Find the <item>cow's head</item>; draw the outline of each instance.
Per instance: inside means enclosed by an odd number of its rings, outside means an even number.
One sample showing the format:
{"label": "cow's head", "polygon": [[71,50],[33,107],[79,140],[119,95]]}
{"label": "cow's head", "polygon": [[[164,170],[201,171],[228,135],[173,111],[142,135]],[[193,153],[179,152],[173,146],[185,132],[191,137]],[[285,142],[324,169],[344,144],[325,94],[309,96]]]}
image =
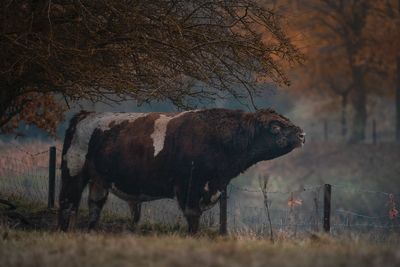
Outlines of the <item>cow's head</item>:
{"label": "cow's head", "polygon": [[286,118],[271,109],[262,109],[253,114],[253,121],[254,133],[250,148],[250,153],[252,158],[257,161],[272,159],[288,153],[294,149],[302,146],[305,142],[305,134],[303,130],[295,125]]}

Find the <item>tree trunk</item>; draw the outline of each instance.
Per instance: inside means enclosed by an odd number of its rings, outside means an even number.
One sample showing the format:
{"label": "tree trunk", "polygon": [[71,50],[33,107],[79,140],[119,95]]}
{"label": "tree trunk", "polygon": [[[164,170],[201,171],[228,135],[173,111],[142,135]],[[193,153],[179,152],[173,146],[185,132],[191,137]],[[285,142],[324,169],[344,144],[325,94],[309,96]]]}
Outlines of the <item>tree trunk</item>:
{"label": "tree trunk", "polygon": [[355,66],[353,69],[354,93],[353,97],[352,102],[354,109],[353,125],[350,140],[350,142],[359,142],[365,140],[365,134],[367,118],[366,103],[366,93],[364,83],[364,77],[363,72],[361,66]]}
{"label": "tree trunk", "polygon": [[344,93],[340,96],[342,97],[341,106],[341,131],[343,140],[347,139],[346,138],[347,132],[347,111],[346,113],[347,105],[347,101],[348,93]]}
{"label": "tree trunk", "polygon": [[[396,94],[396,141],[399,142],[400,142],[400,55],[398,55],[397,58],[397,75]],[[400,2],[399,5],[400,7]]]}

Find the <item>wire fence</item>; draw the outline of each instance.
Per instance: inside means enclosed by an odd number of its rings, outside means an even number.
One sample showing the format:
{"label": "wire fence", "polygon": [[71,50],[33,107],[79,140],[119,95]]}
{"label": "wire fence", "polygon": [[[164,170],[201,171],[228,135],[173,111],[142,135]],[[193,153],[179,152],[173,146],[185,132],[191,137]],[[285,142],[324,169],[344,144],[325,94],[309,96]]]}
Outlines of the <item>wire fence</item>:
{"label": "wire fence", "polygon": [[[396,193],[355,188],[348,185],[342,185],[332,184],[332,192],[330,233],[336,235],[366,233],[371,235],[375,239],[383,239],[391,235],[400,233],[400,222],[399,213],[396,205],[399,200],[400,194]],[[305,231],[321,231],[323,227],[323,185],[301,187],[292,191],[274,191],[268,192],[268,196],[273,229],[294,234]],[[231,198],[243,199],[252,195],[256,198],[262,197],[261,190],[246,188],[242,188],[232,185],[231,186],[235,192],[230,194]],[[251,222],[260,225],[267,222],[265,217],[256,219]],[[248,206],[242,210],[248,210]],[[233,207],[238,206],[235,203]]]}
{"label": "wire fence", "polygon": [[[234,182],[227,186],[227,220],[228,228],[231,233],[240,232],[250,232],[257,235],[268,235],[271,226],[274,232],[278,232],[295,235],[307,232],[321,231],[323,227],[324,205],[324,185],[314,185],[300,186],[291,190],[266,190],[267,202],[261,188],[237,186]],[[332,184],[331,223],[331,233],[339,235],[345,234],[366,233],[373,235],[377,239],[381,239],[394,233],[400,233],[400,224],[399,213],[396,206],[399,202],[400,194],[396,192],[375,191],[369,189],[357,188],[343,184]],[[27,150],[25,146],[10,150],[4,149],[0,151],[0,196],[15,196],[41,203],[47,203],[49,187],[49,149],[40,150],[39,148]],[[175,200],[168,199],[142,203],[142,223],[161,223],[167,225],[185,225],[185,220]],[[105,210],[128,218],[130,214],[127,203],[110,194]],[[201,219],[201,224],[210,228],[218,229],[219,225],[220,210],[218,204],[204,213]],[[60,189],[60,176],[61,148],[57,145],[56,178],[55,191],[57,196]],[[81,208],[87,208],[87,189],[82,198]],[[271,216],[271,224],[267,219],[267,211],[265,203],[268,204],[269,212]]]}

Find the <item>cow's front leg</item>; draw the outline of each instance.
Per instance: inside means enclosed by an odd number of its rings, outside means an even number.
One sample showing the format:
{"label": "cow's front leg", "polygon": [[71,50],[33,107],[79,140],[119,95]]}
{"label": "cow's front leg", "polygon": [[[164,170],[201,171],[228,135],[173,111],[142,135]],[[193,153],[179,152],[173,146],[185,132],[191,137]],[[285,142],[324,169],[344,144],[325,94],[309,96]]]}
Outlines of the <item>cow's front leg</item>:
{"label": "cow's front leg", "polygon": [[188,224],[188,232],[190,235],[194,235],[198,232],[199,228],[199,224],[200,216],[202,215],[198,214],[185,214],[186,219]]}
{"label": "cow's front leg", "polygon": [[89,193],[88,201],[89,211],[89,222],[88,229],[89,231],[94,230],[100,218],[101,212],[105,203],[106,203],[108,195],[108,191],[105,187],[98,183],[94,182],[90,182]]}
{"label": "cow's front leg", "polygon": [[141,202],[131,201],[128,202],[128,203],[130,210],[132,218],[133,225],[135,225],[139,222],[141,215]]}
{"label": "cow's front leg", "polygon": [[177,189],[176,190],[176,196],[180,207],[187,221],[188,227],[188,234],[193,235],[197,233],[199,229],[199,222],[202,212],[200,208],[200,195],[195,193],[197,192],[192,190],[191,194],[184,194],[186,193],[181,191]]}
{"label": "cow's front leg", "polygon": [[86,180],[80,175],[72,177],[63,170],[62,177],[62,182],[60,194],[59,198],[59,202],[58,223],[57,228],[62,231],[66,231],[74,228],[76,223],[78,211],[83,189],[86,185]]}
{"label": "cow's front leg", "polygon": [[188,232],[190,235],[194,235],[198,232],[199,228],[199,223],[200,217],[202,213],[199,207],[194,207],[186,206],[183,210],[184,215],[187,221],[188,227]]}

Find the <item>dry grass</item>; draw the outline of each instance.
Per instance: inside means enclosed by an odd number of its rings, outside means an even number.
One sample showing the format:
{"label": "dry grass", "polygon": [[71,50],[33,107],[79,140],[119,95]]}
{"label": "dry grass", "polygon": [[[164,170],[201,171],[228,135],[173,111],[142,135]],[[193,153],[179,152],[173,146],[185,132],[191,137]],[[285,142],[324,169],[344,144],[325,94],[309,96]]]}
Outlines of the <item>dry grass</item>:
{"label": "dry grass", "polygon": [[75,233],[67,234],[59,233],[25,232],[0,228],[0,233],[2,237],[0,241],[0,266],[39,266],[43,267],[50,266],[68,267],[79,266],[200,266],[277,266],[281,267],[288,266],[388,266],[400,266],[400,253],[397,248],[386,245],[379,245],[368,244],[354,240],[345,242],[324,237],[317,237],[300,240],[282,241],[273,244],[265,240],[259,240],[246,237],[236,238],[195,238],[172,235],[162,236],[137,236],[133,234],[89,234]]}
{"label": "dry grass", "polygon": [[[198,237],[187,237],[183,228],[171,229],[164,226],[142,224],[133,231],[127,225],[127,218],[122,218],[106,213],[103,219],[100,232],[87,234],[82,225],[76,233],[60,233],[54,231],[55,214],[50,211],[46,211],[40,203],[29,203],[14,199],[14,203],[18,206],[17,211],[36,226],[19,224],[17,219],[2,219],[0,226],[0,266],[14,267],[33,266],[48,267],[101,266],[246,266],[277,266],[281,267],[290,266],[399,266],[400,262],[400,250],[398,252],[399,236],[395,234],[392,240],[387,239],[384,243],[372,243],[368,237],[358,235],[334,238],[325,235],[305,233],[294,238],[284,232],[277,232],[274,245],[267,238],[245,232],[232,234],[228,237],[224,238],[204,229]],[[84,211],[81,217],[82,223],[88,218]]]}
{"label": "dry grass", "polygon": [[[85,266],[207,266],[267,266],[272,267],[297,266],[400,266],[399,234],[392,231],[389,239],[369,238],[370,233],[363,236],[351,233],[337,238],[305,233],[294,238],[289,232],[275,231],[277,241],[274,245],[267,240],[268,236],[263,237],[250,230],[236,231],[230,238],[221,238],[216,236],[215,232],[202,232],[201,237],[193,238],[185,236],[185,226],[177,224],[175,228],[153,223],[142,223],[133,233],[128,222],[130,218],[105,212],[100,226],[103,232],[91,234],[80,232],[66,234],[54,232],[55,213],[44,210],[45,195],[38,197],[26,193],[36,190],[34,181],[46,181],[47,176],[31,175],[28,171],[47,164],[47,154],[36,156],[38,163],[30,163],[31,156],[18,149],[0,146],[0,154],[20,160],[8,162],[7,171],[18,176],[0,176],[0,194],[8,198],[14,196],[11,200],[18,206],[17,212],[25,216],[33,224],[24,226],[18,219],[7,217],[0,218],[4,224],[0,224],[0,267],[27,266],[58,266],[62,267]],[[87,224],[87,211],[83,209],[79,221],[80,229],[84,229]],[[45,144],[38,144],[33,151],[38,152],[49,147]],[[37,190],[41,192],[46,190],[37,185]],[[30,183],[19,183],[31,178]],[[20,165],[28,165],[27,171]],[[3,207],[0,213],[5,211]],[[319,165],[314,168],[320,169]],[[375,239],[376,243],[370,241]]]}

